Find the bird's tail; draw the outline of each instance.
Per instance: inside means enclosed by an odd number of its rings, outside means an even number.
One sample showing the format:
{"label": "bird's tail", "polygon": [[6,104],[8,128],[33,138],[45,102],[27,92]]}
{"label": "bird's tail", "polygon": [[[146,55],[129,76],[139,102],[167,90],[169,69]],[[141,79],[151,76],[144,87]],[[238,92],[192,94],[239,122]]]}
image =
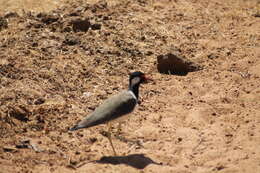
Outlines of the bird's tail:
{"label": "bird's tail", "polygon": [[81,129],[81,127],[77,125],[75,125],[75,126],[69,129],[69,131],[74,131],[80,129]]}

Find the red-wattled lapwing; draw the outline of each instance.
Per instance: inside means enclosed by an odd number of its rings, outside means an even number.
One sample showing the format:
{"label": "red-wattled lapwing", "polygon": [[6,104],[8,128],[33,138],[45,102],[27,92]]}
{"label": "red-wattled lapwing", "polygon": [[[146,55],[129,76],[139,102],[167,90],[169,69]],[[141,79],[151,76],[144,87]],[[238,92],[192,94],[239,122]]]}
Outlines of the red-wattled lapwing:
{"label": "red-wattled lapwing", "polygon": [[[137,104],[138,103],[139,89],[140,84],[148,82],[150,79],[146,77],[144,73],[138,71],[130,74],[129,82],[129,86],[128,90],[120,92],[120,93],[111,97],[106,100],[89,115],[72,128],[69,130],[72,131],[77,130],[83,128],[87,128],[101,124],[107,123],[111,121],[122,117],[132,112]],[[113,144],[111,140],[111,132],[110,134],[111,127],[109,123],[108,138],[114,153],[116,156],[116,153]]]}

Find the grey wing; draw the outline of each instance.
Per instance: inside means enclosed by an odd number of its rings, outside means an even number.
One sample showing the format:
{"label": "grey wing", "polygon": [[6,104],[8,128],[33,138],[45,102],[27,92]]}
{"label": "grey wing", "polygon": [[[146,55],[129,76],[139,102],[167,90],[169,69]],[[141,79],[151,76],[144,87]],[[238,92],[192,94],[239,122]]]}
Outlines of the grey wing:
{"label": "grey wing", "polygon": [[[133,111],[135,107],[137,102],[136,99],[135,99],[131,97],[127,97],[127,98],[121,100],[117,102],[109,102],[111,103],[105,102],[109,104],[106,105],[112,105],[108,108],[106,109],[109,111],[104,111],[103,113],[102,110],[98,119],[94,125],[105,123],[105,122],[113,120],[123,116]],[[99,112],[98,109],[97,112]]]}
{"label": "grey wing", "polygon": [[123,92],[119,94],[112,97],[108,99],[102,104],[92,113],[84,119],[77,125],[73,128],[71,129],[73,130],[77,130],[77,129],[90,127],[101,124],[105,123],[108,121],[116,119],[129,113],[133,111],[135,106],[137,102],[133,95],[128,92]]}

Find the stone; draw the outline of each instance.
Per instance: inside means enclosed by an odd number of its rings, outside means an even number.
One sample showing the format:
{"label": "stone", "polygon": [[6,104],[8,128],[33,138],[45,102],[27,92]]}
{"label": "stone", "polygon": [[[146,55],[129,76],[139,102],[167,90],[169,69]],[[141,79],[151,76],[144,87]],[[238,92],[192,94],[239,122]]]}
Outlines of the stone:
{"label": "stone", "polygon": [[90,29],[91,23],[90,24],[89,19],[86,18],[84,19],[77,18],[71,21],[73,31],[76,32],[84,32],[88,31],[89,27]]}

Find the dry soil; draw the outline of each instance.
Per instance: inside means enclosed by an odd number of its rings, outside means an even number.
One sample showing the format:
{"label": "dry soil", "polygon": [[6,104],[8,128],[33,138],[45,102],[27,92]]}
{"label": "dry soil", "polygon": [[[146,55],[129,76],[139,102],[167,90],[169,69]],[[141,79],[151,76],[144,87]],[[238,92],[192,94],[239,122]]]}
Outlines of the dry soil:
{"label": "dry soil", "polygon": [[[67,1],[31,0],[25,1],[13,0],[0,2],[0,151],[0,172],[58,172],[145,172],[206,173],[212,172],[229,173],[260,173],[260,19],[260,0],[163,0],[89,1],[79,0]],[[98,106],[106,98],[126,88],[128,84],[128,73],[137,70],[145,71],[155,81],[140,87],[141,103],[123,124],[120,137],[112,137],[119,156],[114,157],[108,141],[102,134],[107,127],[103,125],[68,133],[68,129]],[[182,75],[174,75],[160,74],[156,68],[157,56],[172,53],[177,51],[190,60],[202,66],[202,70]],[[114,124],[113,132],[117,132],[117,124]]]}

